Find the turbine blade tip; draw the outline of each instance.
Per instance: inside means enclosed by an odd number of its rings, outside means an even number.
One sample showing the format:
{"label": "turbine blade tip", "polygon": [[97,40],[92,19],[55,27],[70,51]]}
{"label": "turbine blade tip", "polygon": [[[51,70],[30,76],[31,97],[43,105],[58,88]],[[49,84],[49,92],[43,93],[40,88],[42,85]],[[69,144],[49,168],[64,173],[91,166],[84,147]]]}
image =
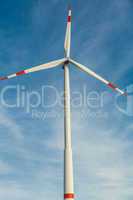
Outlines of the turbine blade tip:
{"label": "turbine blade tip", "polygon": [[128,93],[126,92],[123,93],[124,96],[128,96]]}
{"label": "turbine blade tip", "polygon": [[67,21],[70,22],[71,22],[71,15],[69,15]]}
{"label": "turbine blade tip", "polygon": [[9,78],[7,77],[1,77],[0,80],[7,80]]}

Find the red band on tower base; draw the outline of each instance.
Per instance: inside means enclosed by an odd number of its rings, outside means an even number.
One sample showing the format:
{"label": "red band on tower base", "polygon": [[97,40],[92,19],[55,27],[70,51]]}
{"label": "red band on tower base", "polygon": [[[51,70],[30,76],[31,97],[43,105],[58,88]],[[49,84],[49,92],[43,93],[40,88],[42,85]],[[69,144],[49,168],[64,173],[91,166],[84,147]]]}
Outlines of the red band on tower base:
{"label": "red band on tower base", "polygon": [[16,76],[22,75],[26,73],[24,69],[23,71],[18,72],[17,71]]}
{"label": "red band on tower base", "polygon": [[70,193],[68,194],[64,194],[64,199],[74,199],[74,194]]}

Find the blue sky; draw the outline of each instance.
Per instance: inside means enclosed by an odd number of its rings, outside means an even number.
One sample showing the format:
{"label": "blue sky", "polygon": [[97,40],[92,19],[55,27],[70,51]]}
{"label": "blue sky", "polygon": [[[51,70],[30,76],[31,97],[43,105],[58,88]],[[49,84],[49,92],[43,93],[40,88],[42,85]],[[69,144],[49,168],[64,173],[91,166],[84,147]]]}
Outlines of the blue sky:
{"label": "blue sky", "polygon": [[[63,91],[63,72],[62,67],[51,70],[42,71],[7,81],[1,82],[0,89],[0,137],[1,141],[0,146],[0,200],[26,200],[63,199],[63,136],[64,132],[63,127],[63,108],[58,104],[51,108],[46,108],[41,105],[27,113],[26,110],[27,103],[24,107],[8,108],[3,103],[1,97],[2,90],[8,86],[15,87],[25,87],[26,94],[30,94],[33,91],[41,95],[41,90],[42,86],[52,86],[58,89],[59,93]],[[133,134],[133,116],[126,110],[128,106],[129,101],[127,97],[118,97],[102,84],[71,66],[71,91],[72,97],[79,93],[83,96],[84,87],[88,92],[97,92],[104,104],[95,108],[89,105],[72,106],[72,125],[74,160],[75,191],[77,199],[92,200],[129,200],[133,199]],[[71,56],[106,78],[125,88],[133,84],[132,76],[133,70],[133,39],[132,35],[133,3],[131,0],[103,0],[102,2],[97,0],[90,0],[86,1],[78,0],[72,2],[73,17],[72,32],[72,41]],[[63,50],[67,11],[67,1],[63,0],[51,0],[47,1],[39,0],[26,0],[20,1],[16,0],[12,1],[0,1],[0,75],[3,76],[33,66],[63,57]],[[18,97],[16,90],[10,90],[4,99],[10,104],[15,102]],[[45,103],[53,101],[55,97],[51,91],[47,92]],[[34,103],[34,98],[31,98],[32,104]],[[107,94],[102,98],[103,92]],[[33,116],[33,111],[38,114]]]}

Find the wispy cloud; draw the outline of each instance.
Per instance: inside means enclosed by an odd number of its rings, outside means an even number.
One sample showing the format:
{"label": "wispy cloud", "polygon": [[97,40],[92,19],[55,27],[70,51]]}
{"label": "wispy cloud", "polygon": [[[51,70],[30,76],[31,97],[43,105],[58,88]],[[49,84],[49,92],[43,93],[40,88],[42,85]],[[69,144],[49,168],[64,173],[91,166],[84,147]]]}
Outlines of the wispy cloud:
{"label": "wispy cloud", "polygon": [[21,128],[18,124],[18,122],[12,119],[12,117],[7,113],[6,109],[4,109],[1,105],[0,110],[1,110],[0,115],[0,125],[2,130],[2,126],[3,127],[7,129],[7,132],[11,138],[12,136],[13,138],[18,140],[23,139],[23,136]]}

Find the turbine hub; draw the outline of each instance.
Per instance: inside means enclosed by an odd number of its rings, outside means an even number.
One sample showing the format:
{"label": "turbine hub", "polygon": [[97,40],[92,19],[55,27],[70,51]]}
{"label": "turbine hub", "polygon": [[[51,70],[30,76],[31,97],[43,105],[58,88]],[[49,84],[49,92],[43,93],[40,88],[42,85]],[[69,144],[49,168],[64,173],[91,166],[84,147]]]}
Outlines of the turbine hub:
{"label": "turbine hub", "polygon": [[64,64],[66,65],[70,63],[69,59],[65,61]]}

